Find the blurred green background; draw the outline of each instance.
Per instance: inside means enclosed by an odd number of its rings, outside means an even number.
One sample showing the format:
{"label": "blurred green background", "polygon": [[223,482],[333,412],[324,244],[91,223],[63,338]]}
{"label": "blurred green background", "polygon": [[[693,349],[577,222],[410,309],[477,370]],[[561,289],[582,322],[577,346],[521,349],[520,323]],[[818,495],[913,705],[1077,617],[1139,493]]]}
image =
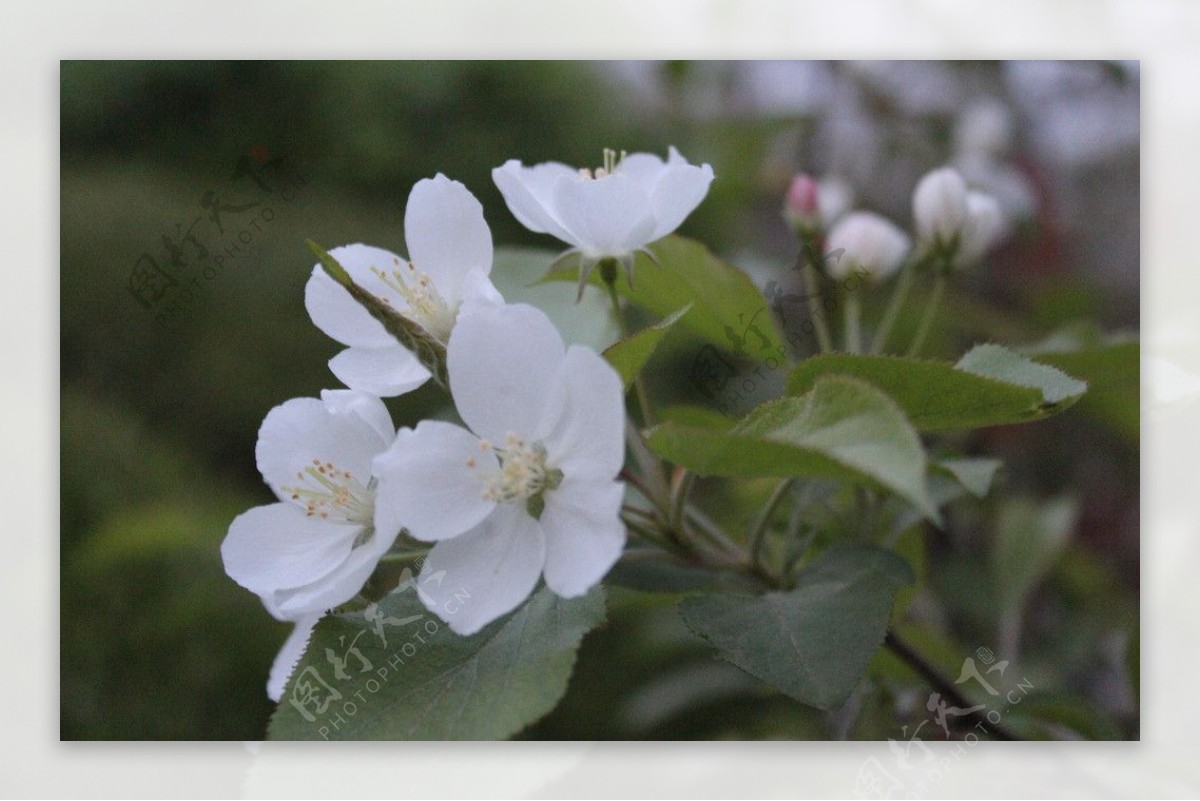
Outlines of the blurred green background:
{"label": "blurred green background", "polygon": [[[325,363],[341,348],[310,325],[302,294],[312,264],[305,238],[331,246],[360,240],[404,253],[402,218],[409,187],[439,171],[463,182],[481,199],[497,245],[558,246],[515,223],[490,180],[490,170],[510,158],[595,165],[604,146],[664,153],[669,143],[717,172],[711,195],[681,228],[765,282],[786,279],[797,248],[778,212],[789,177],[798,170],[839,174],[855,187],[861,203],[908,224],[908,192],[923,170],[993,148],[975,179],[1007,192],[1019,226],[988,272],[966,277],[945,313],[935,347],[955,355],[977,340],[1031,343],[1086,317],[1106,329],[1136,332],[1138,321],[1137,74],[1131,65],[1078,63],[1061,74],[992,63],[879,65],[499,62],[62,62],[61,75],[61,735],[65,739],[260,739],[271,708],[264,691],[267,668],[288,631],[224,574],[217,548],[238,512],[273,499],[253,465],[256,429],[271,406],[336,384]],[[990,503],[958,510],[949,528],[906,545],[930,583],[911,603],[912,636],[955,666],[976,647],[1006,636],[991,565],[1004,530],[1045,530],[1048,563],[1021,601],[1021,661],[1045,692],[1046,720],[1089,737],[1137,736],[1138,419],[1136,386],[1088,397],[1089,407],[1028,429],[996,429],[960,439],[957,448],[1005,457],[1004,482]],[[831,717],[782,699],[712,655],[679,624],[668,599],[615,588],[609,625],[588,639],[564,705],[526,733],[534,738],[897,737],[916,682],[883,659],[852,710]],[[688,401],[685,353],[667,351],[655,374],[655,392]],[[130,280],[145,254],[179,284],[156,300]],[[437,396],[422,391],[388,403],[399,426],[437,411]],[[969,115],[982,97],[1010,110],[1002,143],[989,145],[986,114]],[[561,321],[575,317],[569,291],[542,297]],[[534,275],[498,276],[511,300]],[[1099,113],[1113,124],[1103,135],[1085,121]],[[604,340],[601,320],[576,337]],[[718,515],[725,487],[706,487]],[[210,277],[202,269],[223,253],[223,266]],[[224,231],[208,216],[215,198]]]}

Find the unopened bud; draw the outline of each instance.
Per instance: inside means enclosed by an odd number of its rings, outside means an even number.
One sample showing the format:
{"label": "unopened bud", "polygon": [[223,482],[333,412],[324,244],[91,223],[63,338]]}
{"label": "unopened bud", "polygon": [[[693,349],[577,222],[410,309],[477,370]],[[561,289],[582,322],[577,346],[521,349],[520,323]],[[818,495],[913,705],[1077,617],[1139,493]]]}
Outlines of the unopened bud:
{"label": "unopened bud", "polygon": [[968,265],[978,261],[1004,238],[1008,229],[1008,222],[998,202],[990,195],[975,191],[968,193],[966,201],[967,209],[966,219],[962,231],[958,253],[955,261],[957,265]]}
{"label": "unopened bud", "polygon": [[948,244],[961,234],[967,215],[967,186],[961,175],[954,168],[944,167],[928,172],[918,183],[913,195],[913,212],[916,231],[919,240],[926,245],[935,246]]}
{"label": "unopened bud", "polygon": [[818,197],[819,197],[818,183],[809,175],[800,172],[793,179],[786,194],[784,209],[785,218],[793,227],[798,229],[802,228],[811,229],[819,225],[821,221]]}
{"label": "unopened bud", "polygon": [[859,211],[849,213],[831,230],[826,243],[826,269],[831,278],[838,280],[845,279],[858,269],[864,271],[876,282],[886,278],[900,267],[911,246],[910,238],[893,223],[875,213]]}

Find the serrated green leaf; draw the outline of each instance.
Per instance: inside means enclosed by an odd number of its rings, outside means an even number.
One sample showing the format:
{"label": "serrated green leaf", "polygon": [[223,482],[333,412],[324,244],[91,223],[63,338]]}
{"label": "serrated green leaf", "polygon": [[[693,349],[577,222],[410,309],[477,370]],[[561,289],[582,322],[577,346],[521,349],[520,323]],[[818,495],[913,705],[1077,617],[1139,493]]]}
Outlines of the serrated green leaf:
{"label": "serrated green leaf", "polygon": [[1056,368],[1034,362],[1019,354],[995,344],[978,345],[961,358],[955,366],[958,370],[1008,383],[1040,390],[1044,399],[1042,403],[1057,407],[1065,402],[1074,402],[1087,391],[1087,384],[1071,377]]}
{"label": "serrated green leaf", "polygon": [[[510,737],[551,710],[565,692],[582,636],[604,619],[604,595],[600,587],[576,599],[561,599],[544,587],[513,613],[469,637],[460,637],[425,609],[414,591],[394,594],[380,602],[377,610],[385,624],[379,628],[363,613],[327,617],[319,623],[270,723],[269,737],[276,740],[329,739],[484,740]],[[341,662],[341,676],[337,671],[335,661]]]}
{"label": "serrated green leaf", "polygon": [[658,323],[640,331],[612,345],[603,351],[603,355],[621,376],[626,390],[630,387],[671,327],[687,314],[693,308],[691,303],[665,318]]}
{"label": "serrated green leaf", "polygon": [[1140,436],[1140,344],[1134,341],[1124,341],[1076,351],[1038,352],[1035,359],[1087,381],[1088,393],[1079,401],[1079,411],[1093,415],[1112,426],[1126,438],[1136,441]]}
{"label": "serrated green leaf", "polygon": [[[635,259],[632,288],[624,277],[619,277],[615,285],[621,295],[657,315],[665,316],[691,303],[694,308],[679,324],[717,347],[734,350],[752,360],[759,354],[777,358],[786,351],[781,334],[762,294],[746,274],[737,268],[717,258],[703,244],[678,236],[668,236],[648,246],[658,263],[640,252]],[[578,282],[579,270],[577,259],[568,258],[545,276],[544,280]],[[601,288],[602,282],[597,270],[589,279],[590,284]]]}
{"label": "serrated green leaf", "polygon": [[768,683],[800,702],[827,710],[848,698],[884,639],[896,591],[914,581],[912,572],[905,561],[890,551],[867,545],[829,549],[799,574],[795,589],[758,596],[710,595],[687,598],[679,604],[685,624],[716,647],[721,656],[748,673]]}
{"label": "serrated green leaf", "polygon": [[[1027,422],[1043,419],[1069,407],[1087,387],[1052,368],[1037,364],[997,346],[979,346],[1005,352],[1011,359],[989,350],[974,349],[958,364],[892,356],[825,354],[806,359],[788,374],[787,394],[798,395],[807,392],[821,377],[829,375],[850,375],[867,381],[883,390],[895,400],[918,429],[928,431],[968,428]],[[1075,394],[1062,394],[1068,390],[1075,390]],[[987,375],[989,368],[998,374]]]}
{"label": "serrated green leaf", "polygon": [[381,324],[388,333],[413,354],[430,373],[434,381],[446,391],[449,387],[446,360],[446,349],[444,344],[428,334],[423,327],[400,314],[368,291],[357,285],[347,271],[325,249],[309,239],[306,244],[316,256],[325,272],[340,285]]}
{"label": "serrated green leaf", "polygon": [[817,381],[811,392],[799,398],[784,398],[761,405],[729,431],[666,423],[653,429],[646,440],[650,448],[664,458],[702,475],[744,477],[788,477],[829,478],[869,483],[896,492],[934,521],[940,519],[928,492],[926,476],[927,458],[919,437],[898,406],[886,394],[859,379],[831,375]]}

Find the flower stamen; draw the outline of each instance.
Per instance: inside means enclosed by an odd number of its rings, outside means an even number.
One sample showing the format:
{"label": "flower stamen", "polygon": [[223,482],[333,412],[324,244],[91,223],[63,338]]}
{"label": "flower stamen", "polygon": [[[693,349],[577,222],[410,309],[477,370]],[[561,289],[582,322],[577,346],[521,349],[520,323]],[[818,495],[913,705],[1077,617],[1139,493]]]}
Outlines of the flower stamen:
{"label": "flower stamen", "polygon": [[[455,321],[457,310],[451,308],[427,274],[420,270],[411,262],[404,262],[394,257],[392,269],[385,271],[371,265],[370,269],[387,287],[401,296],[406,304],[406,308],[397,310],[402,315],[424,327],[429,333],[443,342],[447,341]],[[382,301],[390,305],[388,298],[382,297]]]}
{"label": "flower stamen", "polygon": [[336,520],[359,523],[370,523],[373,519],[374,510],[373,495],[369,487],[364,486],[348,471],[339,469],[332,463],[314,459],[313,464],[296,473],[300,483],[292,486],[281,486],[280,491],[294,501],[302,502],[307,516],[328,519],[332,516]]}

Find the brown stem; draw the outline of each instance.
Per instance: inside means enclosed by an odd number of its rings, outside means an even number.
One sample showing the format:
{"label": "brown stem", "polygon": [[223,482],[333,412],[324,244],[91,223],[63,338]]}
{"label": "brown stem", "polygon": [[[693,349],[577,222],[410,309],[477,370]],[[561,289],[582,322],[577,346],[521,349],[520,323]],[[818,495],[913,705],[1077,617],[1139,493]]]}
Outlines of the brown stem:
{"label": "brown stem", "polygon": [[[953,705],[965,711],[975,705],[947,677],[943,675],[921,654],[905,641],[893,630],[889,629],[885,637],[885,646],[901,659]],[[991,723],[987,718],[985,710],[976,710],[962,716],[985,730],[998,740],[1013,741],[1022,739],[1000,724]]]}

